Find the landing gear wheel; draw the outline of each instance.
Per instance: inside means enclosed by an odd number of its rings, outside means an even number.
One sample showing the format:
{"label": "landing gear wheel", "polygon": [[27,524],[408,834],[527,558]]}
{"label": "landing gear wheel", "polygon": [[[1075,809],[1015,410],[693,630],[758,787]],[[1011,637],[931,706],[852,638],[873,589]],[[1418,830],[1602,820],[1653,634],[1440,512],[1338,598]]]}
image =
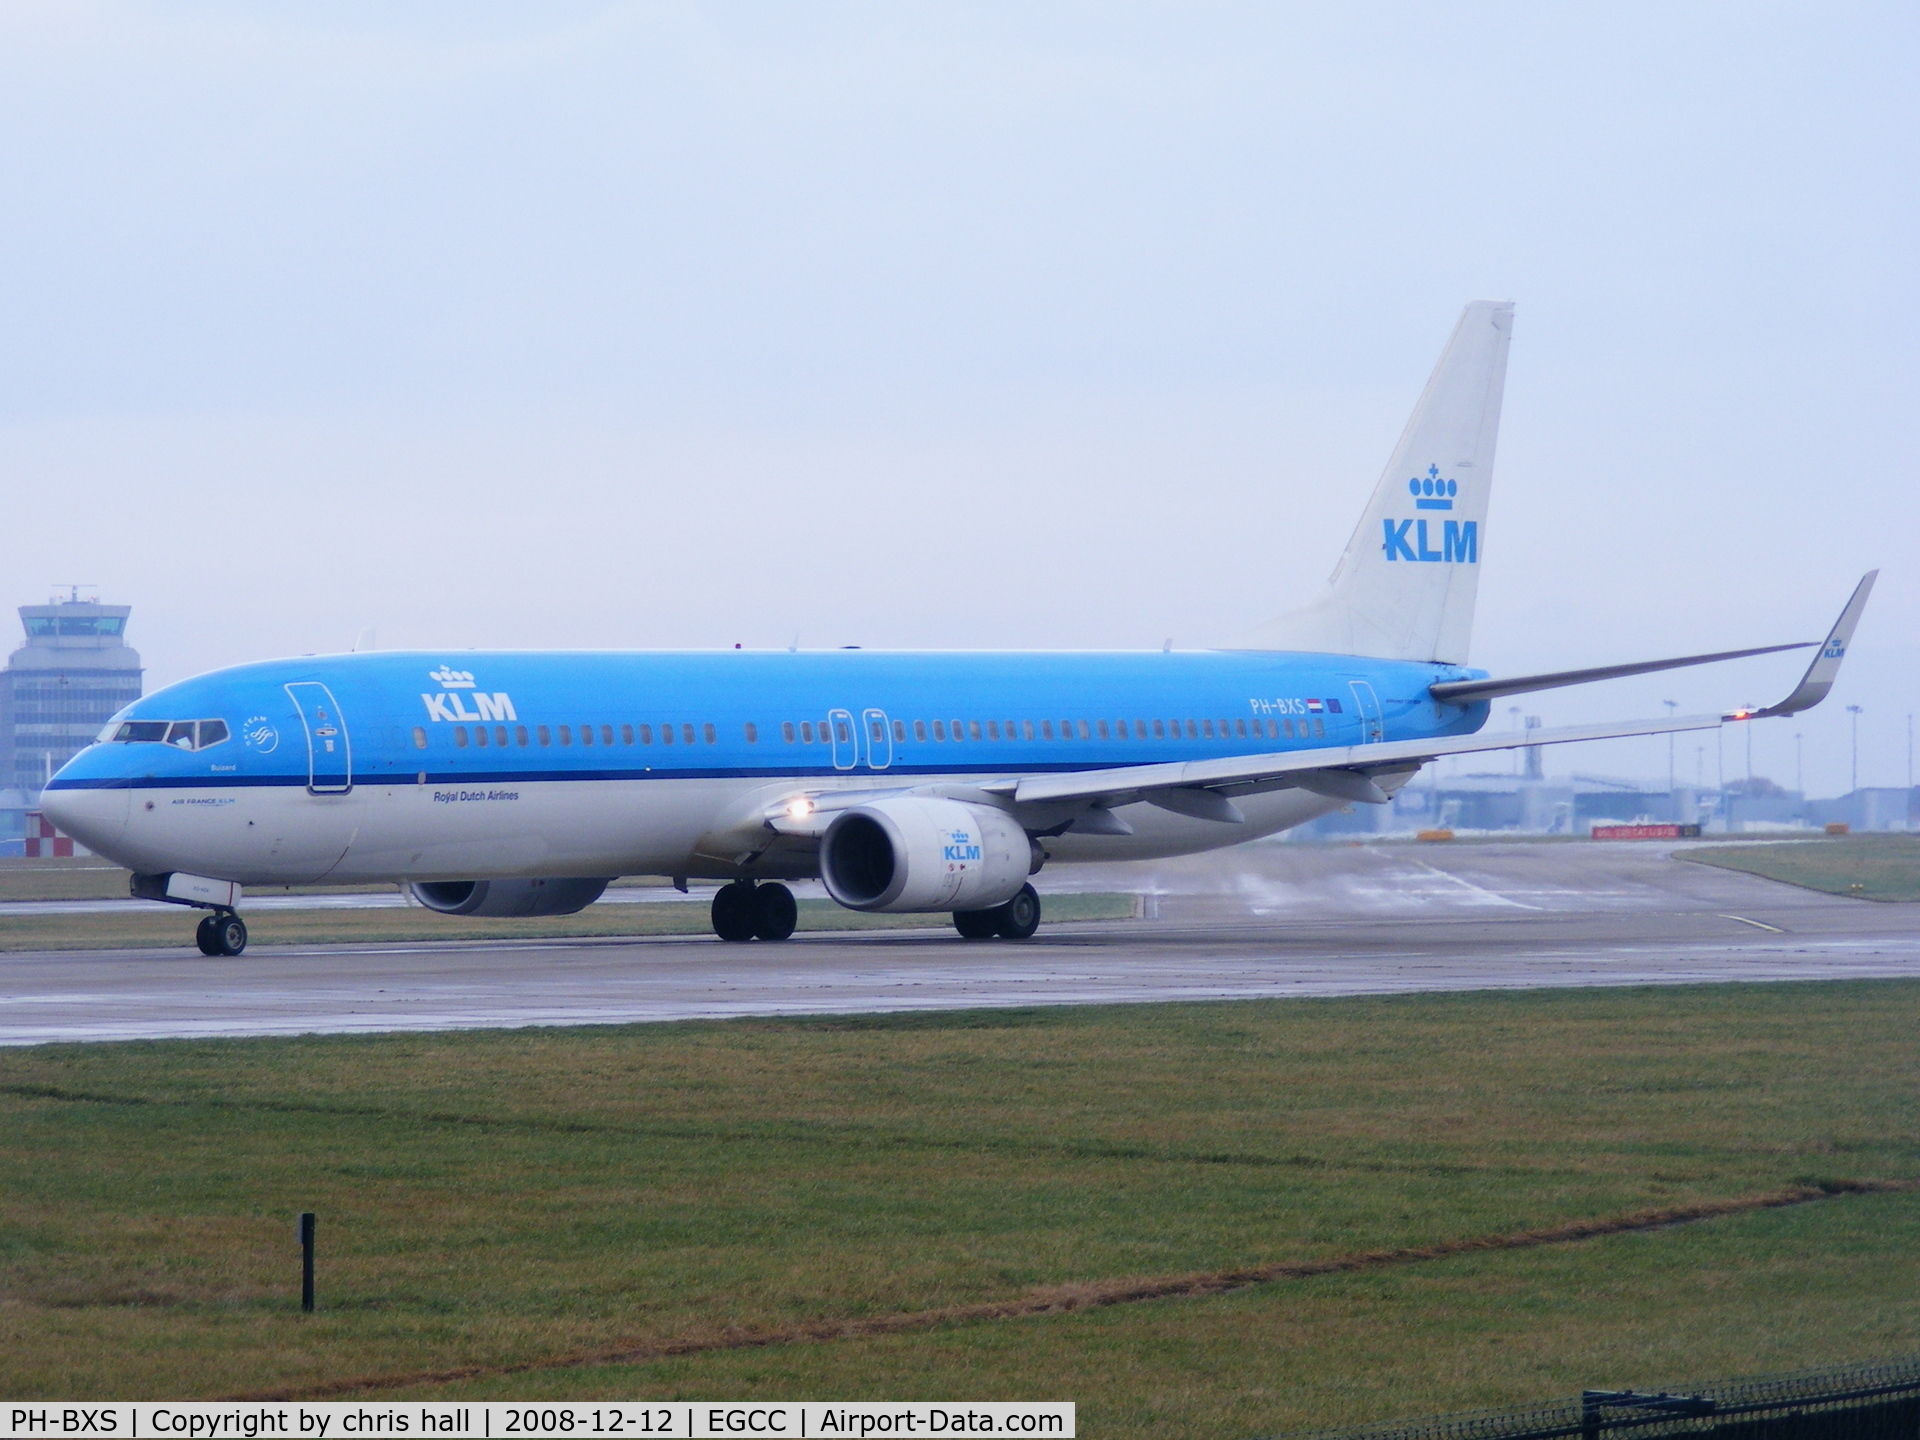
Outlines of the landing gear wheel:
{"label": "landing gear wheel", "polygon": [[997,932],[1003,938],[1021,940],[1031,937],[1037,930],[1041,916],[1041,903],[1036,891],[1028,883],[1009,900],[990,913],[995,916]]}
{"label": "landing gear wheel", "polygon": [[196,942],[201,953],[210,957],[222,954],[218,943],[213,930],[219,920],[217,915],[210,913],[201,917],[196,930]]}
{"label": "landing gear wheel", "polygon": [[750,892],[753,904],[753,935],[763,941],[782,941],[791,937],[797,922],[797,903],[792,893],[786,886],[776,883],[758,885]]}
{"label": "landing gear wheel", "polygon": [[953,912],[952,918],[955,927],[961,937],[970,940],[991,939],[999,935],[999,909]]}
{"label": "landing gear wheel", "polygon": [[734,882],[720,888],[714,895],[711,911],[712,926],[719,939],[730,942],[746,942],[755,937],[756,912],[754,886],[743,882]]}
{"label": "landing gear wheel", "polygon": [[209,934],[218,948],[214,953],[227,956],[238,956],[245,950],[248,938],[246,925],[236,913],[216,913]]}

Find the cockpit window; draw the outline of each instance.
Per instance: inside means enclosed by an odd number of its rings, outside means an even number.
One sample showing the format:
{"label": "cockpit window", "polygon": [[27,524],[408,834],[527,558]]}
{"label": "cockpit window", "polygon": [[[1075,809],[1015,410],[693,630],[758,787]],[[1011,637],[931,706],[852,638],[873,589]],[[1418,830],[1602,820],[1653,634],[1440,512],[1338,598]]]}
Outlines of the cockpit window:
{"label": "cockpit window", "polygon": [[124,721],[102,739],[117,743],[164,743],[188,750],[201,750],[225,741],[231,734],[225,721],[216,719],[196,721]]}

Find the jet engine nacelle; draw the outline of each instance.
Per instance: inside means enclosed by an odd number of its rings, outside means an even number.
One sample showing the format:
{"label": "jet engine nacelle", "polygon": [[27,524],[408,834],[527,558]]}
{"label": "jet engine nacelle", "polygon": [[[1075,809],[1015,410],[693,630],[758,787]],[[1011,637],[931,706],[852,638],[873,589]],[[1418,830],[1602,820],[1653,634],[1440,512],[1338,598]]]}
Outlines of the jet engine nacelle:
{"label": "jet engine nacelle", "polygon": [[598,899],[611,881],[605,879],[497,879],[472,881],[413,882],[409,887],[414,898],[423,906],[440,913],[492,917],[526,917],[570,914],[582,910]]}
{"label": "jet engine nacelle", "polygon": [[834,819],[821,841],[820,866],[825,889],[836,902],[851,909],[893,913],[988,909],[1007,901],[1021,889],[1033,869],[1034,848],[1021,825],[996,808],[940,798],[903,797],[882,800],[847,810]]}

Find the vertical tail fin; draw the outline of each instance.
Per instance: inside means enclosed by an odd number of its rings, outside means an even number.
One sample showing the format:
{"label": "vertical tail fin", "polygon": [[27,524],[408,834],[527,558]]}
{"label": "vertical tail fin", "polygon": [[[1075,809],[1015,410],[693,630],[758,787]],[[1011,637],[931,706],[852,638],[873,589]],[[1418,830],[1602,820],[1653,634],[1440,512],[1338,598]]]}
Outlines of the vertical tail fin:
{"label": "vertical tail fin", "polygon": [[1487,539],[1486,520],[1513,313],[1511,302],[1476,301],[1467,305],[1388,463],[1364,516],[1322,594],[1311,604],[1269,623],[1247,639],[1247,648],[1309,650],[1400,659],[1463,663],[1467,660],[1480,566]]}

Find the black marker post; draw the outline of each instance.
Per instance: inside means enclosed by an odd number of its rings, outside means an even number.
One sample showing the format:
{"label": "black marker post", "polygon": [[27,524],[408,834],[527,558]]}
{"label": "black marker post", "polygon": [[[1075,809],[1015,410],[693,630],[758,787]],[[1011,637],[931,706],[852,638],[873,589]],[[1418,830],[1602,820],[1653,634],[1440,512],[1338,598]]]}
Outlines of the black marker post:
{"label": "black marker post", "polygon": [[298,1236],[302,1251],[302,1292],[301,1307],[303,1312],[312,1313],[315,1308],[315,1239],[316,1217],[315,1212],[303,1212],[298,1219]]}

